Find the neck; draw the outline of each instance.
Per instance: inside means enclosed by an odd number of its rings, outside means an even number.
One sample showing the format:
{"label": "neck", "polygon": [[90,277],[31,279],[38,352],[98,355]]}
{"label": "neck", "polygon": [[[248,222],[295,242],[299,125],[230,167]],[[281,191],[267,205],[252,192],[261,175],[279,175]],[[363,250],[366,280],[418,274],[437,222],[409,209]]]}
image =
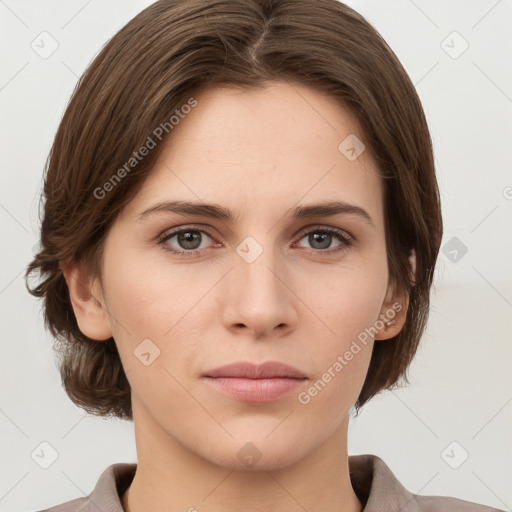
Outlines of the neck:
{"label": "neck", "polygon": [[194,512],[206,509],[210,512],[220,512],[228,509],[233,512],[249,512],[263,510],[270,512],[285,510],[289,512],[362,512],[362,506],[352,488],[348,467],[347,438],[348,417],[323,445],[319,446],[305,457],[282,468],[277,462],[274,470],[241,470],[222,466],[200,457],[160,430],[145,416],[143,423],[135,421],[135,430],[138,459],[136,474],[129,488],[123,495],[121,501],[125,512],[141,512],[147,510],[179,510]]}

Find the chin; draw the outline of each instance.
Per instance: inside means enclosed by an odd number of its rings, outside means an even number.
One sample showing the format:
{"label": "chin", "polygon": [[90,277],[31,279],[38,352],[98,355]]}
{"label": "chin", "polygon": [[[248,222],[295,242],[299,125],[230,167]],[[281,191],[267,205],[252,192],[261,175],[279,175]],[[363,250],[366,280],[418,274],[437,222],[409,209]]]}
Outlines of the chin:
{"label": "chin", "polygon": [[254,472],[263,471],[274,471],[286,468],[308,455],[308,447],[303,444],[300,439],[295,439],[288,437],[286,442],[267,439],[264,435],[253,440],[246,436],[231,440],[227,443],[208,444],[208,454],[197,454],[215,465],[229,470]]}

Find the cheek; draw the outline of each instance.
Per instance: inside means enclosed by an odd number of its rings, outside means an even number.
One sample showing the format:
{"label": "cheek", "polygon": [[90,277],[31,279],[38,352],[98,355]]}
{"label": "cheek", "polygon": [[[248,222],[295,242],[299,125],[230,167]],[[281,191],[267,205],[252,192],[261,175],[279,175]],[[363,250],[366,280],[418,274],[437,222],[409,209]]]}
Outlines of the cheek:
{"label": "cheek", "polygon": [[317,376],[310,382],[308,387],[301,391],[298,395],[295,410],[306,418],[311,418],[315,428],[319,428],[318,422],[321,421],[321,427],[325,432],[330,433],[337,429],[340,424],[345,420],[357,398],[363,385],[367,372],[373,344],[369,343],[365,345],[360,343],[358,348],[353,347],[330,358],[329,362]]}
{"label": "cheek", "polygon": [[319,322],[327,342],[326,346],[329,350],[342,349],[344,344],[355,338],[367,328],[373,326],[378,319],[386,293],[387,277],[387,268],[380,261],[373,265],[367,264],[356,267],[330,268],[324,273],[318,273],[312,280],[311,275],[302,277],[302,284],[298,287],[301,291],[300,296],[304,303],[311,306],[311,310]]}
{"label": "cheek", "polygon": [[[187,397],[179,383],[183,381],[182,366],[191,349],[190,343],[182,342],[190,339],[183,335],[182,329],[186,322],[180,321],[191,307],[191,300],[181,287],[185,287],[186,283],[180,283],[179,274],[177,279],[165,275],[166,269],[157,267],[148,263],[135,255],[117,254],[109,260],[105,259],[105,292],[110,314],[110,320],[116,345],[133,395],[152,408],[167,406],[172,403],[181,408],[187,407]],[[180,365],[173,365],[172,361],[179,361]]]}
{"label": "cheek", "polygon": [[315,297],[311,291],[305,302],[309,300],[318,306],[315,312],[322,321],[321,336],[316,328],[319,324],[317,320],[305,324],[303,328],[309,331],[309,337],[315,343],[303,346],[305,354],[309,351],[316,372],[309,386],[297,398],[301,408],[308,414],[324,416],[324,420],[334,428],[355,402],[365,380],[373,348],[376,322],[378,321],[387,282],[377,273],[368,272],[345,275],[338,283],[334,281],[328,292],[321,294],[317,288]]}
{"label": "cheek", "polygon": [[[185,315],[196,295],[197,286],[191,286],[190,276],[179,269],[166,264],[165,259],[158,255],[150,258],[141,251],[128,249],[124,251],[111,252],[104,262],[105,288],[110,312],[115,316],[115,320],[124,327],[119,334],[124,335],[129,332],[134,341],[141,337],[150,337],[161,338]],[[115,247],[115,240],[111,243]]]}
{"label": "cheek", "polygon": [[385,296],[387,280],[386,266],[380,261],[376,261],[372,264],[363,265],[358,269],[339,269],[335,272],[331,271],[328,280],[321,276],[314,280],[317,286],[312,286],[311,278],[308,285],[304,280],[301,297],[306,304],[314,304],[315,317],[309,322],[305,322],[303,328],[309,332],[309,338],[315,341],[311,346],[303,346],[306,352],[310,350],[316,373],[315,378],[311,385],[299,399],[300,403],[319,413],[324,407],[336,407],[332,410],[344,411],[355,401],[364,382],[368,368],[383,300]]}
{"label": "cheek", "polygon": [[[205,299],[218,277],[211,272],[201,278],[191,270],[186,271],[186,266],[170,266],[163,257],[155,258],[149,262],[147,257],[134,251],[120,251],[116,254],[110,252],[104,262],[104,286],[112,330],[126,373],[133,369],[137,369],[137,376],[141,369],[141,361],[136,357],[149,352],[149,360],[154,359],[149,373],[153,374],[156,369],[162,373],[165,360],[165,367],[182,374],[186,366],[185,361],[194,355],[195,351],[208,328],[207,322],[219,317],[206,311],[210,303]],[[170,361],[181,361],[180,365],[174,367]]]}

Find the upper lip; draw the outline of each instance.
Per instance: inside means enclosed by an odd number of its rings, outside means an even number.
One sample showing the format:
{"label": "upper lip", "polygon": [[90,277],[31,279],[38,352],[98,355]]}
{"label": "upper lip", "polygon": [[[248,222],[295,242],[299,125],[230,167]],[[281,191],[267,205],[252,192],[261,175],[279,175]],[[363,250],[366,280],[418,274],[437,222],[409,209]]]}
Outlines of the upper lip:
{"label": "upper lip", "polygon": [[204,373],[205,377],[228,377],[251,378],[255,379],[262,378],[293,378],[302,379],[307,378],[305,374],[296,368],[279,362],[271,361],[260,364],[256,364],[248,362],[235,362]]}

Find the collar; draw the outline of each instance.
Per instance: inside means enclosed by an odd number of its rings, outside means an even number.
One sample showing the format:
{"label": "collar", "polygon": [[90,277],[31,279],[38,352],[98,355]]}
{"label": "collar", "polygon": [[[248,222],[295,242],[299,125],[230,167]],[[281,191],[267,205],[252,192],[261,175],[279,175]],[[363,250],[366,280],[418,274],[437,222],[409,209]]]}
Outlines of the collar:
{"label": "collar", "polygon": [[[443,497],[420,496],[413,494],[403,487],[382,459],[374,455],[366,454],[349,456],[349,470],[352,487],[363,505],[363,512],[423,512],[441,510],[449,510],[455,512],[484,512],[498,510],[453,498]],[[87,496],[46,510],[43,512],[124,512],[120,497],[132,482],[137,467],[137,463],[117,463],[111,465],[104,470],[92,492]]]}

